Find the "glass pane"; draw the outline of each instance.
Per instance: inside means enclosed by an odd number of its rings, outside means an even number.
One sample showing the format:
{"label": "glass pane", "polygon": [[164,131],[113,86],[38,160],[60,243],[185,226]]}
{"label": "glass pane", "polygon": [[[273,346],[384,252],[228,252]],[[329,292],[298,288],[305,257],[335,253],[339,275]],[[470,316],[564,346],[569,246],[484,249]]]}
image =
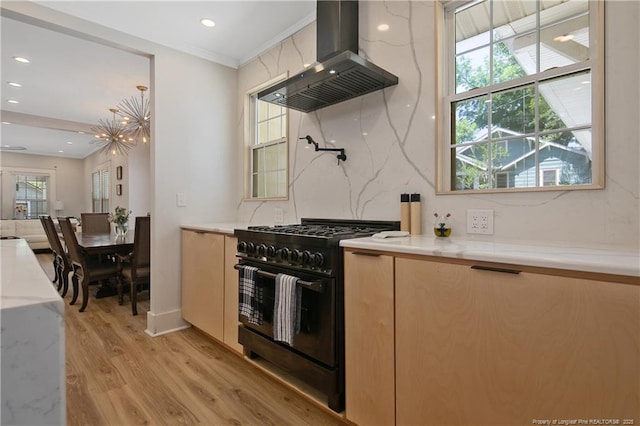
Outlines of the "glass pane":
{"label": "glass pane", "polygon": [[[455,13],[455,29],[456,53],[461,53],[481,45],[485,45],[489,43],[488,35],[488,31],[490,23],[489,1],[482,1],[470,7],[465,8]],[[477,36],[482,34],[482,38]]]}
{"label": "glass pane", "polygon": [[265,197],[273,197],[277,196],[278,181],[277,183],[278,176],[276,172],[268,172],[264,174],[265,182]]}
{"label": "glass pane", "polygon": [[[592,184],[591,137],[591,133],[588,129],[583,131],[568,132],[560,132],[546,135],[541,139],[539,156],[541,170],[548,169],[559,169],[558,185],[575,185]],[[559,144],[557,141],[563,141]]]}
{"label": "glass pane", "polygon": [[591,86],[590,71],[584,73],[558,78],[540,83],[539,90],[541,95],[540,106],[540,130],[544,131],[581,126],[591,126]]}
{"label": "glass pane", "polygon": [[258,173],[264,169],[264,155],[263,150],[262,148],[258,148],[253,150],[253,162],[252,164],[254,173]]}
{"label": "glass pane", "polygon": [[475,88],[486,87],[489,83],[489,73],[488,68],[490,51],[488,45],[487,47],[472,51],[456,57],[456,93],[461,93]]}
{"label": "glass pane", "polygon": [[265,158],[265,162],[263,171],[272,171],[278,169],[278,145],[273,145],[263,148]]}
{"label": "glass pane", "polygon": [[453,103],[452,108],[455,115],[454,125],[455,137],[453,144],[458,144],[471,142],[479,140],[486,139],[486,135],[488,126],[488,96],[479,97]]}
{"label": "glass pane", "polygon": [[[513,51],[514,38],[494,44],[493,55],[493,80],[494,84],[513,80],[524,76],[527,74],[520,64]],[[533,68],[530,73],[531,74],[535,73],[535,46],[534,44]]]}
{"label": "glass pane", "polygon": [[278,168],[281,169],[286,169],[287,161],[287,144],[285,143],[282,143],[278,144]]}
{"label": "glass pane", "polygon": [[267,121],[268,122],[259,123],[257,126],[257,133],[258,131],[257,140],[257,144],[265,143],[269,141],[269,137],[268,130],[269,122]]}
{"label": "glass pane", "polygon": [[500,128],[515,134],[531,133],[535,131],[535,93],[533,85],[499,93],[494,95],[492,99],[492,124],[494,128]]}
{"label": "glass pane", "polygon": [[263,175],[261,174],[253,174],[252,179],[253,187],[252,185],[253,191],[253,197],[264,197],[264,182]]}
{"label": "glass pane", "polygon": [[278,105],[270,103],[268,103],[268,117],[271,118],[276,117],[282,115],[282,109],[283,108]]}
{"label": "glass pane", "polygon": [[452,186],[457,190],[472,189],[487,189],[488,173],[487,169],[488,159],[487,144],[483,143],[456,148],[456,157],[454,173],[455,179]]}
{"label": "glass pane", "polygon": [[282,138],[282,121],[280,117],[276,117],[269,120],[269,141],[273,141]]}
{"label": "glass pane", "polygon": [[551,68],[564,66],[589,59],[589,17],[588,12],[589,6],[587,0],[571,0],[554,6],[541,12],[541,71]]}
{"label": "glass pane", "polygon": [[492,143],[492,148],[491,153],[492,159],[493,181],[494,188],[517,187],[536,187],[535,160],[535,140],[531,137],[519,137]]}
{"label": "glass pane", "polygon": [[258,122],[260,122],[265,121],[268,117],[268,110],[269,104],[263,101],[258,100],[256,104]]}

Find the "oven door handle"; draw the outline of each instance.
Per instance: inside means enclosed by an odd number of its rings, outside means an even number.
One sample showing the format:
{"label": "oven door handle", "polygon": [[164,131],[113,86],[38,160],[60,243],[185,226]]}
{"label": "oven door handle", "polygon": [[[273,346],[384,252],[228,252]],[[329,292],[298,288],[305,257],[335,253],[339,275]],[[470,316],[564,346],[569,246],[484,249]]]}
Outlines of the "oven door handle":
{"label": "oven door handle", "polygon": [[[315,292],[322,293],[324,289],[323,283],[320,281],[307,281],[298,279],[297,284],[305,287]],[[277,274],[272,273],[268,272],[258,269],[257,274],[259,276],[271,279],[276,279]],[[244,265],[240,264],[235,264],[234,267],[237,270],[241,270]]]}

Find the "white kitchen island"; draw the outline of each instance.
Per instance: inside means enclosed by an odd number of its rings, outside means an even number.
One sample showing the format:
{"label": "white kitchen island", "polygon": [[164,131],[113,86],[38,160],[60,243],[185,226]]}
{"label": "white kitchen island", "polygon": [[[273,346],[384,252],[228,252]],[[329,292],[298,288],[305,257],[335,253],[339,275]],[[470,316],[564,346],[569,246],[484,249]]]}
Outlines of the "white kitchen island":
{"label": "white kitchen island", "polygon": [[0,394],[2,401],[0,408],[2,425],[61,425],[66,423],[65,370],[65,343],[64,302],[42,269],[36,257],[24,239],[9,240],[0,240],[0,276],[1,380]]}

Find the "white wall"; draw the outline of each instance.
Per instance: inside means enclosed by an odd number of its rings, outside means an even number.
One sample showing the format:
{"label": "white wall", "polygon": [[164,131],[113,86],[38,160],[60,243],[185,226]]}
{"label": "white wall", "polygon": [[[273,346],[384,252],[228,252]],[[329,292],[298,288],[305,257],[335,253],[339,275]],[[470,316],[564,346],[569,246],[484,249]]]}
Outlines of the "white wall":
{"label": "white wall", "polygon": [[[290,197],[288,201],[267,202],[241,201],[242,194],[238,192],[239,220],[257,223],[274,223],[274,207],[285,209],[285,222],[293,223],[304,217],[326,217],[400,220],[399,194],[403,192],[419,192],[423,195],[422,215],[423,229],[428,229],[434,211],[453,213],[453,237],[484,239],[509,239],[570,243],[582,245],[605,244],[635,248],[640,247],[639,207],[640,163],[640,107],[637,95],[640,91],[638,76],[640,45],[640,2],[624,1],[606,2],[606,190],[560,191],[531,193],[435,195],[435,119],[431,119],[436,113],[435,76],[434,2],[413,2],[360,2],[360,50],[378,65],[399,76],[399,85],[307,114],[290,111]],[[238,84],[238,156],[242,154],[243,132],[242,119],[242,101],[245,91],[285,71],[294,73],[315,60],[315,26],[313,23],[240,69]],[[470,208],[486,208],[495,210],[495,234],[491,237],[466,235],[466,210]],[[318,142],[335,140],[335,146],[346,149],[348,160],[337,167],[335,154],[321,154],[308,149],[296,139],[309,134]],[[382,22],[389,23],[391,30],[382,34],[375,27]],[[239,159],[236,178],[242,179],[243,162]]]}
{"label": "white wall", "polygon": [[[78,216],[83,209],[83,202],[82,193],[84,182],[83,160],[36,155],[3,152],[0,157],[1,168],[14,167],[29,169],[55,170],[55,187],[51,189],[50,197],[52,197],[50,214],[55,217],[56,213],[53,209],[53,201],[60,200],[64,202],[65,209],[59,214],[63,216]],[[13,197],[14,193],[13,180],[10,176],[3,173],[1,194],[2,202],[2,219],[9,219],[13,217]]]}
{"label": "white wall", "polygon": [[[3,2],[2,7],[49,24],[59,25],[87,38],[148,55],[152,58],[152,73],[150,93],[152,116],[152,131],[150,149],[150,187],[152,242],[152,275],[151,310],[147,316],[147,331],[151,334],[159,334],[185,325],[181,317],[180,278],[181,262],[180,225],[233,219],[235,215],[234,197],[235,187],[232,170],[237,161],[234,146],[235,141],[236,71],[232,69],[200,59],[75,18],[53,11],[29,2]],[[186,192],[188,206],[177,208],[176,202],[176,192]]]}

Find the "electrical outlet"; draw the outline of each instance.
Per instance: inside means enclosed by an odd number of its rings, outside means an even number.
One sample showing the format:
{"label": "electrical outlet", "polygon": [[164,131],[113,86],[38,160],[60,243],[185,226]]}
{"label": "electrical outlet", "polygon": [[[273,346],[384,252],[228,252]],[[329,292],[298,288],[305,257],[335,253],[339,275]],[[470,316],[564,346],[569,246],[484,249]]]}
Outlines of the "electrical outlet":
{"label": "electrical outlet", "polygon": [[284,222],[284,212],[282,208],[275,208],[274,211],[274,223],[277,224],[283,224]]}
{"label": "electrical outlet", "polygon": [[472,234],[485,234],[492,235],[494,231],[494,211],[490,209],[469,209],[467,212],[467,233]]}

